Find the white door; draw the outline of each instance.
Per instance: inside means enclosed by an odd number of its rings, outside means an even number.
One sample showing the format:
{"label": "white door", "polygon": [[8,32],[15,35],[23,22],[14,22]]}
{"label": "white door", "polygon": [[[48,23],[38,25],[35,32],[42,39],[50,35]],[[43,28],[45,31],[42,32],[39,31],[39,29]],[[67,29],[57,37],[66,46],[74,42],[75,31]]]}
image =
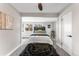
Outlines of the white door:
{"label": "white door", "polygon": [[71,55],[72,55],[72,12],[70,12],[66,14],[62,17],[62,47],[65,51]]}

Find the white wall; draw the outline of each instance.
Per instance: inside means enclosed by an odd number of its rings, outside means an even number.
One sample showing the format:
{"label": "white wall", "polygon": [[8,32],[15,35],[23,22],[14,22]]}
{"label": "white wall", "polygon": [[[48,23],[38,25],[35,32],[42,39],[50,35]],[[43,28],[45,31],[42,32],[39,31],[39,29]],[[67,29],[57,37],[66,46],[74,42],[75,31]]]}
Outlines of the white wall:
{"label": "white wall", "polygon": [[79,4],[74,4],[72,9],[73,13],[72,19],[73,17],[72,25],[73,23],[72,27],[73,31],[72,29],[73,35],[73,45],[72,43],[73,51],[73,55],[78,55],[79,57]]}
{"label": "white wall", "polygon": [[13,8],[12,7],[11,5],[4,3],[6,4],[1,3],[3,4],[0,3],[0,11],[1,11],[13,17],[14,19],[13,26],[14,24],[13,29],[14,30],[0,30],[0,55],[7,55],[9,53],[20,44],[20,16],[18,12]]}
{"label": "white wall", "polygon": [[[26,25],[27,24],[32,24],[33,28],[32,26],[33,31],[26,31],[22,32],[22,37],[28,36],[32,34],[33,32],[34,34],[34,28],[35,24],[40,25],[38,24],[45,26],[46,30],[46,33],[50,35],[52,30],[55,30],[55,22],[23,22],[22,24]],[[48,28],[49,23],[51,26],[51,28]],[[23,31],[25,28],[24,26]]]}
{"label": "white wall", "polygon": [[[31,24],[34,25],[34,24],[43,24],[46,28],[47,33],[51,33],[49,32],[52,28],[50,29],[47,28],[47,26],[49,24],[53,25],[51,27],[54,27],[54,22],[56,22],[57,21],[57,18],[56,17],[22,17],[22,23],[24,23],[26,25],[26,24]],[[33,33],[33,32],[26,32],[26,31],[24,33],[22,32],[22,37],[27,35],[27,34],[29,34],[29,33]],[[23,26],[22,26],[23,27]],[[24,34],[25,33],[25,34]]]}

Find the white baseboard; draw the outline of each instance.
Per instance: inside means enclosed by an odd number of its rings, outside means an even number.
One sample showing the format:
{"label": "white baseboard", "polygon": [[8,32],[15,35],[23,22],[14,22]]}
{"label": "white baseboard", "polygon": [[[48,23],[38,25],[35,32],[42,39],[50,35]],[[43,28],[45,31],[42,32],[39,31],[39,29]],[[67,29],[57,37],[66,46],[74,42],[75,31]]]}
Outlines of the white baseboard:
{"label": "white baseboard", "polygon": [[15,48],[9,53],[5,56],[9,56],[18,49],[21,45],[22,44],[19,45]]}
{"label": "white baseboard", "polygon": [[61,48],[61,45],[57,43],[56,44],[57,46]]}

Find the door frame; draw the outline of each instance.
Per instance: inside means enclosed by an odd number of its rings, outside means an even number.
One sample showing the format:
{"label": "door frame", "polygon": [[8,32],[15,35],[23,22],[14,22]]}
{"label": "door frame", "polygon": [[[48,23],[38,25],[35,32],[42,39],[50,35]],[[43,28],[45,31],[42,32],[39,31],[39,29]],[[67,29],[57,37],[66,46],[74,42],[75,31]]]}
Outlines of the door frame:
{"label": "door frame", "polygon": [[[65,50],[63,47],[63,39],[64,35],[63,34],[64,31],[63,28],[64,30],[63,25],[63,17],[69,13],[73,13],[70,11],[68,12],[62,16],[61,17],[61,48]],[[70,54],[72,55],[72,51]],[[71,50],[72,50],[72,49],[71,48]],[[68,54],[69,54],[69,53],[68,52]]]}

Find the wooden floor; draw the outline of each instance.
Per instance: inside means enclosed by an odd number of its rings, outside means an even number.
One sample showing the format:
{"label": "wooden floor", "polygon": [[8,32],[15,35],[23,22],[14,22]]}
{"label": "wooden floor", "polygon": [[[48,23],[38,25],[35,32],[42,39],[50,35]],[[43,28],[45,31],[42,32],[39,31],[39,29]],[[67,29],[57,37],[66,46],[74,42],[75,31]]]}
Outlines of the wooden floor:
{"label": "wooden floor", "polygon": [[55,44],[54,43],[54,47],[59,55],[62,56],[71,56],[61,48]]}

